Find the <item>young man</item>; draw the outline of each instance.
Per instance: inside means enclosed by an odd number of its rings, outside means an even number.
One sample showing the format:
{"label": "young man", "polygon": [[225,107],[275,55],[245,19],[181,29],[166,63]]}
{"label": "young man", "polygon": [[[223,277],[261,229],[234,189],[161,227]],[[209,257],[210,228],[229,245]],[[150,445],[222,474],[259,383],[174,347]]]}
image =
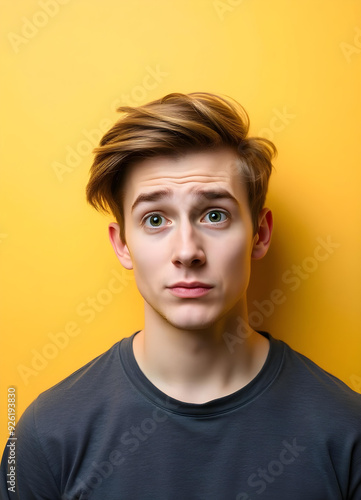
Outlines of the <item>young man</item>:
{"label": "young man", "polygon": [[2,498],[40,499],[181,500],[248,500],[257,498],[277,500],[361,500],[361,396],[268,332],[255,332],[248,323],[246,294],[252,259],[261,259],[269,248],[272,230],[272,213],[264,206],[275,147],[265,139],[247,137],[249,125],[246,113],[237,103],[209,93],[173,94],[138,108],[120,107],[124,115],[102,139],[95,156],[87,191],[88,201],[98,209],[110,209],[118,222],[109,224],[110,239],[119,261],[127,269],[133,269],[138,288],[144,299],[145,315],[144,329],[125,338],[103,354],[37,398],[23,415],[16,430],[16,485],[14,494],[7,483],[8,447],[4,453],[1,486]]}

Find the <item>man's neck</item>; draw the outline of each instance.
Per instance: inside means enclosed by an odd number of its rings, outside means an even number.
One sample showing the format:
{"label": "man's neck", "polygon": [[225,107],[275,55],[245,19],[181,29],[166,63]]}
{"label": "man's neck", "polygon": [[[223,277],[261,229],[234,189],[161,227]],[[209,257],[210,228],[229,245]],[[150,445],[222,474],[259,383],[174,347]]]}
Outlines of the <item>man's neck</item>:
{"label": "man's neck", "polygon": [[[146,311],[145,329],[140,332],[135,336],[133,344],[134,356],[140,368],[148,379],[159,389],[169,396],[182,401],[199,404],[228,395],[240,389],[249,383],[260,371],[267,357],[269,346],[268,340],[253,330],[241,315],[231,315],[209,328],[202,330],[189,330],[179,329],[168,323],[165,319]],[[240,320],[242,325],[242,331],[240,331]],[[229,343],[230,338],[235,341]]]}

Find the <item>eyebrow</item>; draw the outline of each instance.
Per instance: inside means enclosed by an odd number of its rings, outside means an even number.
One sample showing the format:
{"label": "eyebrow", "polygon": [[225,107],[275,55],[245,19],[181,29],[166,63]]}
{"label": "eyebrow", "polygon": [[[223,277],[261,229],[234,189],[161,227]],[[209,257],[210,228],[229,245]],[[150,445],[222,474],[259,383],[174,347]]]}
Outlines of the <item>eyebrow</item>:
{"label": "eyebrow", "polygon": [[[171,198],[173,193],[171,189],[162,189],[164,190],[159,190],[148,193],[141,193],[132,205],[131,212],[140,204],[150,202],[160,201],[165,198]],[[203,199],[208,200],[229,199],[238,205],[237,199],[226,190],[220,188],[216,190],[212,190],[198,189],[191,193]]]}

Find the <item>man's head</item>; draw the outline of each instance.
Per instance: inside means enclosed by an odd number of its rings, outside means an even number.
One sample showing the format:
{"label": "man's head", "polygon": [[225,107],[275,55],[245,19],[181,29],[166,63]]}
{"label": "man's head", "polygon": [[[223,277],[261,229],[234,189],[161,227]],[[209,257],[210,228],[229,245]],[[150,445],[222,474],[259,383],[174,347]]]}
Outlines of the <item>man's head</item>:
{"label": "man's head", "polygon": [[192,330],[206,329],[242,315],[246,319],[246,292],[249,280],[251,259],[261,259],[268,250],[272,229],[272,215],[270,210],[263,207],[272,166],[271,160],[275,150],[273,144],[264,139],[247,137],[249,123],[246,113],[240,106],[213,95],[198,93],[189,95],[171,94],[162,99],[137,108],[119,108],[127,114],[102,139],[96,153],[87,190],[88,200],[94,207],[102,209],[110,208],[118,221],[109,225],[110,239],[118,259],[125,268],[133,269],[138,288],[145,301],[147,324],[158,324],[163,320],[177,328]]}
{"label": "man's head", "polygon": [[209,93],[194,93],[188,94],[172,93],[160,99],[135,108],[125,106],[117,109],[125,115],[105,134],[95,151],[95,156],[87,189],[87,200],[96,208],[102,210],[111,210],[119,224],[121,237],[124,242],[125,234],[123,201],[126,188],[124,184],[125,175],[131,166],[147,158],[161,157],[178,158],[189,152],[210,151],[226,147],[232,149],[239,159],[238,166],[241,181],[245,186],[252,218],[253,232],[257,234],[259,214],[264,204],[268,187],[268,183],[272,170],[272,159],[276,152],[275,146],[268,139],[247,136],[249,129],[249,121],[247,113],[237,102]]}

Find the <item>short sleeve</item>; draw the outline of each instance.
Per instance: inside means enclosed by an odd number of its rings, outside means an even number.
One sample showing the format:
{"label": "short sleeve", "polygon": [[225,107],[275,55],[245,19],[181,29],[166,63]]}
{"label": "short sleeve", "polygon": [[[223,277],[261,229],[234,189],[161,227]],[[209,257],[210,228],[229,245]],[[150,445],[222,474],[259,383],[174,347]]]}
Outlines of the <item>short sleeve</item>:
{"label": "short sleeve", "polygon": [[[16,427],[16,439],[9,438],[6,444],[1,463],[0,486],[0,496],[2,500],[53,500],[60,499],[61,495],[55,481],[52,473],[43,453],[39,440],[34,415],[36,405],[36,401],[29,406],[20,419]],[[14,474],[14,469],[11,467],[15,467],[15,487],[13,482]]]}
{"label": "short sleeve", "polygon": [[353,469],[350,478],[349,494],[348,499],[351,500],[357,500],[361,499],[361,457],[358,462],[354,464],[353,465]]}

